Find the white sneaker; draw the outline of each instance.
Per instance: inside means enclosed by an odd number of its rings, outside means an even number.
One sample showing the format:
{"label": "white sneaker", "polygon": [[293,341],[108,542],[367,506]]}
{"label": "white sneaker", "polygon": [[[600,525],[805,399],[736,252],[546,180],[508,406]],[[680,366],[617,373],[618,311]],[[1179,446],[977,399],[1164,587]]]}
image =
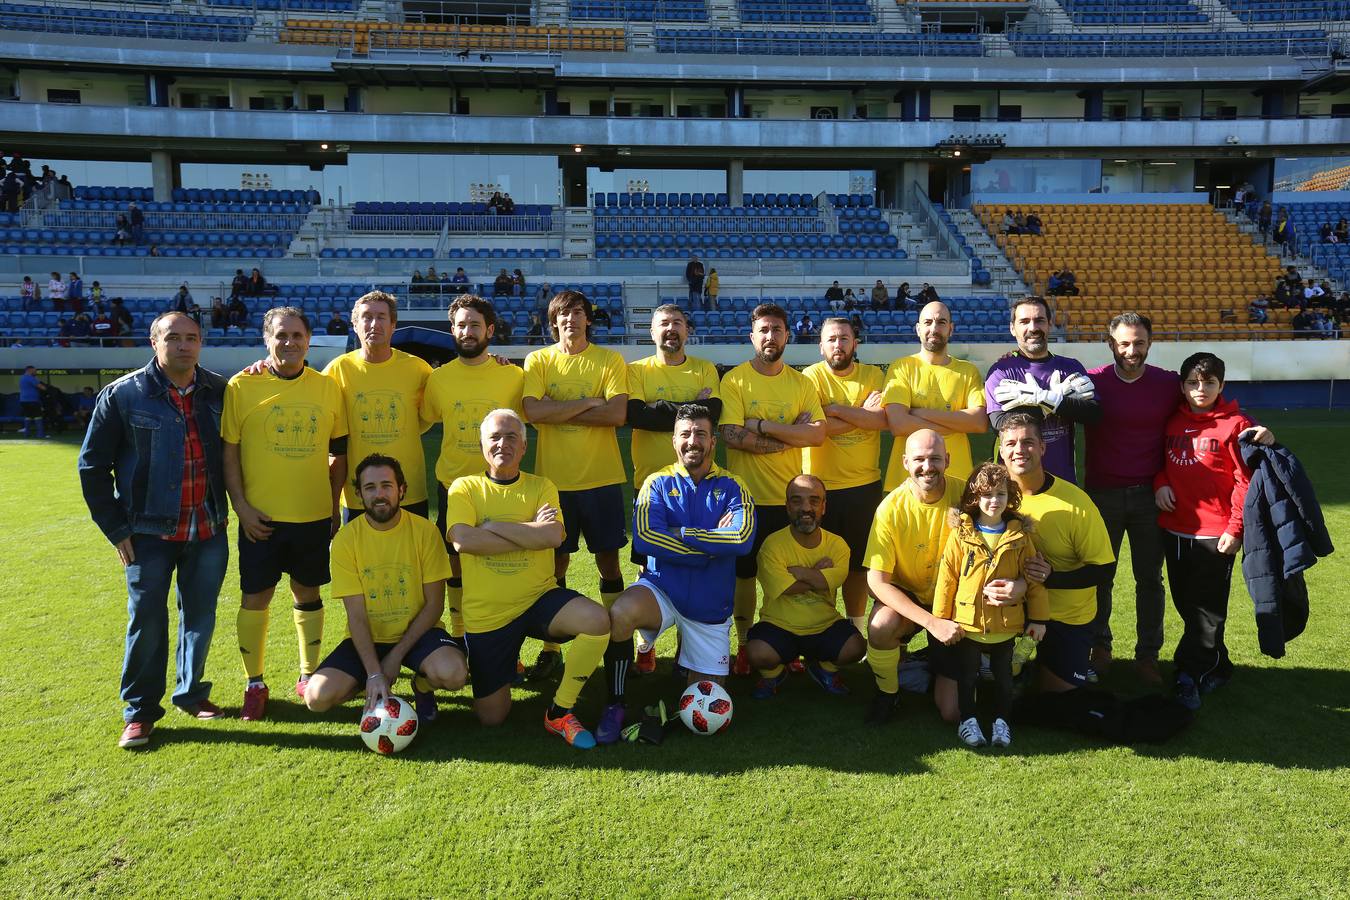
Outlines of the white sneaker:
{"label": "white sneaker", "polygon": [[996,718],[992,724],[990,745],[997,747],[1006,747],[1010,746],[1011,738],[1010,729],[1008,724],[1003,718]]}
{"label": "white sneaker", "polygon": [[958,736],[968,747],[978,747],[985,746],[987,742],[978,722],[975,717],[970,717],[959,724],[958,729]]}

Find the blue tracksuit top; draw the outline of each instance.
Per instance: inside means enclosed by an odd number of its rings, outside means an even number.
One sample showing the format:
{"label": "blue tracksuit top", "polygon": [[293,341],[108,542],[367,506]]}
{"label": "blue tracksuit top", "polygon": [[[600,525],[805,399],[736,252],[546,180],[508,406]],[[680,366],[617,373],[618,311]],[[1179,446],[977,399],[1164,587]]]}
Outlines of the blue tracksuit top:
{"label": "blue tracksuit top", "polygon": [[[752,551],[756,525],[753,499],[740,479],[715,465],[697,485],[679,462],[657,471],[647,478],[636,497],[633,529],[635,550],[647,557],[645,578],[662,590],[683,617],[705,623],[727,622],[733,611],[736,558]],[[724,528],[718,525],[729,512],[732,518]]]}

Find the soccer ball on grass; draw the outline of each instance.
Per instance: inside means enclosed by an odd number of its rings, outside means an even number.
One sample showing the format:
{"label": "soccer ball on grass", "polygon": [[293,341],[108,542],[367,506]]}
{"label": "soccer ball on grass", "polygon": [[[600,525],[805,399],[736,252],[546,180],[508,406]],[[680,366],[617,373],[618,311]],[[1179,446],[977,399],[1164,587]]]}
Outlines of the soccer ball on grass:
{"label": "soccer ball on grass", "polygon": [[361,738],[370,749],[383,755],[391,755],[404,749],[411,743],[418,730],[418,717],[412,705],[397,697],[389,696],[379,705],[368,713],[363,713],[360,723]]}
{"label": "soccer ball on grass", "polygon": [[701,680],[688,686],[679,700],[679,716],[689,730],[699,735],[711,735],[724,730],[731,723],[733,708],[731,698],[722,686],[710,680]]}

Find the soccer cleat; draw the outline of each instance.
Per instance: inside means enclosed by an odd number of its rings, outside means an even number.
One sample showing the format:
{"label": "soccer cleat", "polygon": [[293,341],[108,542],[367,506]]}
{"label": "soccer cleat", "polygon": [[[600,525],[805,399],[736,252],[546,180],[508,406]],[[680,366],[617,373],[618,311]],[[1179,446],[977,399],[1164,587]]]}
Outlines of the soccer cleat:
{"label": "soccer cleat", "polygon": [[790,661],[787,665],[787,670],[793,674],[800,674],[806,671],[806,667],[801,658],[799,657]]}
{"label": "soccer cleat", "polygon": [[607,706],[604,710],[597,726],[595,737],[596,743],[605,745],[617,742],[623,735],[626,712],[623,703],[615,703]]}
{"label": "soccer cleat", "polygon": [[761,677],[754,688],[752,694],[753,698],[759,700],[770,699],[775,696],[779,688],[787,677],[787,673],[785,669],[776,676],[770,677]]}
{"label": "soccer cleat", "polygon": [[813,662],[805,666],[805,670],[809,676],[829,694],[837,696],[845,696],[849,694],[849,690],[842,680],[838,672],[832,672],[825,670],[818,662]]}
{"label": "soccer cleat", "polygon": [[265,716],[265,710],[269,695],[269,690],[265,684],[251,684],[246,689],[240,718],[245,721],[261,721]]}
{"label": "soccer cleat", "polygon": [[310,676],[308,675],[302,674],[299,678],[295,686],[295,692],[296,696],[303,700],[304,699]]}
{"label": "soccer cleat", "polygon": [[221,717],[223,714],[222,710],[212,702],[204,699],[198,703],[189,706],[179,707],[182,712],[194,718],[202,720],[208,720]]}
{"label": "soccer cleat", "polygon": [[1006,747],[1010,746],[1011,740],[1010,728],[1006,720],[1000,718],[996,718],[992,725],[990,742],[993,747]]}
{"label": "soccer cleat", "polygon": [[656,656],[654,646],[645,650],[639,650],[636,655],[636,660],[634,668],[634,674],[646,675],[653,673],[656,667]]}
{"label": "soccer cleat", "polygon": [[411,689],[413,696],[414,706],[419,722],[428,723],[435,720],[438,714],[438,707],[434,689],[430,690],[419,690],[417,686],[418,677],[414,676],[411,682]]}
{"label": "soccer cleat", "polygon": [[543,650],[539,654],[534,665],[526,669],[526,680],[531,681],[541,680],[550,676],[564,668],[561,652],[553,650]]}
{"label": "soccer cleat", "polygon": [[866,724],[876,726],[885,725],[893,719],[898,709],[899,703],[899,693],[891,694],[878,690],[872,700],[864,720]]}
{"label": "soccer cleat", "polygon": [[126,749],[138,748],[147,744],[154,729],[153,723],[133,721],[126,723],[118,742],[119,747]]}
{"label": "soccer cleat", "polygon": [[1027,663],[1035,658],[1036,652],[1036,641],[1029,636],[1023,635],[1016,638],[1011,663],[1013,676],[1019,676]]}
{"label": "soccer cleat", "polygon": [[958,737],[968,746],[973,748],[985,746],[987,741],[976,718],[970,717],[961,722],[958,728]]}
{"label": "soccer cleat", "polygon": [[1184,706],[1191,711],[1196,711],[1201,707],[1200,691],[1193,678],[1187,673],[1183,672],[1176,675],[1175,690],[1176,699]]}
{"label": "soccer cleat", "polygon": [[586,729],[571,711],[555,719],[549,719],[546,711],[544,722],[547,731],[560,736],[570,745],[579,749],[593,749],[597,742],[591,732]]}
{"label": "soccer cleat", "polygon": [[732,666],[732,674],[738,676],[747,676],[751,674],[751,668],[749,663],[747,650],[745,646],[741,646],[738,650]]}

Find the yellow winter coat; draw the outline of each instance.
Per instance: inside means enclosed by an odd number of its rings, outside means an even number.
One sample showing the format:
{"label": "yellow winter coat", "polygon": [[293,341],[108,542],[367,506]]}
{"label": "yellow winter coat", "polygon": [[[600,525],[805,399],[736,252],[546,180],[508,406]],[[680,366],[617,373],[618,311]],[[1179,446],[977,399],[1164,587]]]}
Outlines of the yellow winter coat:
{"label": "yellow winter coat", "polygon": [[950,532],[939,568],[932,610],[935,616],[957,622],[968,632],[992,634],[1016,634],[1024,631],[1027,621],[1044,622],[1049,620],[1049,597],[1044,585],[1028,580],[1024,603],[1011,606],[989,606],[982,595],[986,583],[997,580],[1015,580],[1024,576],[1026,563],[1038,552],[1022,519],[1011,519],[992,552],[976,528],[970,516],[962,513],[958,526]]}

